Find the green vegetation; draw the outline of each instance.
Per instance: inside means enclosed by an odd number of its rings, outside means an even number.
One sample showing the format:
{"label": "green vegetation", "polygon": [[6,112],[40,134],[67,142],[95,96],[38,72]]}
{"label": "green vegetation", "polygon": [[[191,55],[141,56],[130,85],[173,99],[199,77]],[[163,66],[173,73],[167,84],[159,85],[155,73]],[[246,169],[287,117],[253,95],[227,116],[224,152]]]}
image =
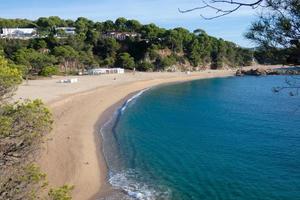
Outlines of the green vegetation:
{"label": "green vegetation", "polygon": [[[12,200],[27,199],[40,199],[42,194],[41,191],[47,188],[46,174],[42,173],[39,168],[34,162],[34,158],[40,147],[45,135],[51,130],[52,120],[52,116],[50,112],[40,100],[17,102],[11,103],[8,101],[17,87],[22,81],[22,74],[16,65],[10,65],[7,60],[0,56],[0,175],[0,199],[8,199]],[[59,200],[70,199],[70,192],[73,187],[62,186],[62,188],[50,190],[48,197],[42,197],[45,199]],[[48,71],[52,72],[52,69],[45,67],[49,69]]]}
{"label": "green vegetation", "polygon": [[249,39],[257,43],[260,47],[256,52],[256,57],[260,63],[276,64],[280,63],[283,64],[300,64],[300,41],[299,37],[300,33],[300,25],[299,21],[300,17],[300,4],[299,0],[273,0],[271,1],[264,1],[266,9],[257,21],[253,22],[245,36]]}
{"label": "green vegetation", "polygon": [[48,194],[49,194],[49,195],[52,200],[71,200],[72,198],[70,192],[71,194],[71,192],[74,188],[74,186],[65,185],[63,186],[55,189],[51,189]]}
{"label": "green vegetation", "polygon": [[[251,64],[253,52],[250,50],[242,48],[231,42],[226,41],[210,36],[200,29],[194,31],[193,33],[183,28],[177,28],[169,30],[158,27],[154,24],[143,25],[139,22],[135,20],[128,20],[124,18],[119,18],[114,22],[109,20],[104,22],[94,22],[85,18],[81,17],[74,21],[70,20],[64,20],[57,17],[43,17],[34,21],[14,19],[0,19],[0,27],[36,27],[40,38],[26,40],[10,39],[0,39],[0,51],[2,48],[4,56],[13,64],[21,65],[26,68],[23,71],[23,76],[32,75],[38,75],[47,76],[57,72],[51,71],[49,74],[49,66],[59,66],[58,71],[66,73],[71,73],[95,67],[123,67],[127,69],[148,70],[146,71],[166,70],[170,67],[174,67],[178,70],[197,70],[203,68],[211,68],[234,67],[247,65]],[[60,33],[62,30],[55,31],[55,27],[61,27],[63,26],[70,26],[76,28],[76,35],[69,35]],[[122,34],[134,33],[136,36],[130,36],[125,39],[121,39],[105,35],[110,31],[114,31]],[[63,37],[56,37],[57,34],[65,36]]]}
{"label": "green vegetation", "polygon": [[17,86],[17,85],[21,83],[22,79],[21,74],[17,69],[8,67],[8,63],[7,60],[0,56],[0,102],[2,102],[8,98],[11,97]]}

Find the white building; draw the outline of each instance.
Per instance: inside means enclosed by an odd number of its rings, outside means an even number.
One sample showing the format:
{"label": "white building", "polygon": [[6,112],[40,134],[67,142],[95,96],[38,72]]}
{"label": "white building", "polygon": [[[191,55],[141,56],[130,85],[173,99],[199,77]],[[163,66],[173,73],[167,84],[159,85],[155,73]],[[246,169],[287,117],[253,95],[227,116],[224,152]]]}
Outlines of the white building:
{"label": "white building", "polygon": [[75,30],[76,32],[76,28],[74,27],[58,27],[54,29],[58,32],[61,31],[62,31],[67,35],[75,35],[76,34]]}
{"label": "white building", "polygon": [[22,39],[29,39],[34,38],[38,36],[36,28],[2,28],[0,36],[2,38]]}
{"label": "white building", "polygon": [[109,74],[124,74],[124,72],[125,72],[123,68],[94,68],[96,69],[92,69],[88,70],[88,74],[91,75]]}
{"label": "white building", "polygon": [[132,32],[124,32],[110,31],[112,32],[108,32],[104,34],[103,35],[104,38],[114,38],[118,40],[124,40],[128,38],[135,38],[140,37],[140,34]]}

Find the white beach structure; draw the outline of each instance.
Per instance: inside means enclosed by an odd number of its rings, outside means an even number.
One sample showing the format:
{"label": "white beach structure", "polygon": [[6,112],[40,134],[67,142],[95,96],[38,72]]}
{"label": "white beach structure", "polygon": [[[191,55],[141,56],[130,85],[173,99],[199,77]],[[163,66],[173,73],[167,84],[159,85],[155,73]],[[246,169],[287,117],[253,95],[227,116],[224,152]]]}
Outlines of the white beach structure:
{"label": "white beach structure", "polygon": [[37,37],[37,32],[36,28],[2,28],[1,31],[1,38],[21,39],[29,39]]}
{"label": "white beach structure", "polygon": [[122,68],[96,68],[88,70],[88,74],[91,75],[109,74],[124,74],[125,72],[126,71]]}
{"label": "white beach structure", "polygon": [[72,78],[70,79],[63,79],[58,82],[60,83],[77,83],[78,82],[78,78]]}

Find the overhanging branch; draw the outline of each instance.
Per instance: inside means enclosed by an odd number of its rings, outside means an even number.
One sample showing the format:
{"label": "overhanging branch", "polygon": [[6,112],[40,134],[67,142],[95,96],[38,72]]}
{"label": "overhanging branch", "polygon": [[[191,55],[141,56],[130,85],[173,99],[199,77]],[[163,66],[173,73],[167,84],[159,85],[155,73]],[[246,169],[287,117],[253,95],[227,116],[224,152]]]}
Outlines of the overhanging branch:
{"label": "overhanging branch", "polygon": [[[202,14],[200,16],[205,19],[208,20],[214,19],[217,18],[228,15],[238,10],[242,7],[251,7],[252,9],[256,9],[257,7],[262,6],[261,4],[265,1],[263,0],[258,0],[254,2],[250,3],[246,3],[234,1],[220,0],[212,0],[209,2],[205,1],[207,0],[202,0],[202,2],[203,6],[193,8],[184,10],[180,9],[181,8],[178,9],[180,13],[185,13],[192,12],[196,10],[200,10],[209,9],[216,11],[216,15],[211,17],[207,17]],[[220,3],[232,5],[236,6],[234,8],[227,10],[213,5],[218,4],[219,3]]]}

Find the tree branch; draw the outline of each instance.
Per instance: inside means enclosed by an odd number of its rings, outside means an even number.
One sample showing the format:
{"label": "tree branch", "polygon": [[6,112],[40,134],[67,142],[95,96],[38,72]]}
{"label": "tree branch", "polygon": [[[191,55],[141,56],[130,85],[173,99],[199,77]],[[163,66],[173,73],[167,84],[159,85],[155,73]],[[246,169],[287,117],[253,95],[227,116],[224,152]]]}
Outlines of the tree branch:
{"label": "tree branch", "polygon": [[[208,20],[214,19],[217,18],[228,15],[238,10],[242,7],[252,7],[253,10],[262,4],[264,0],[258,0],[252,3],[244,3],[235,1],[219,0],[212,0],[208,3],[206,0],[202,0],[202,2],[203,6],[192,8],[193,9],[181,10],[179,7],[178,10],[181,13],[186,13],[191,12],[197,10],[203,10],[207,8],[216,11],[216,15],[212,17],[207,17],[201,14],[200,16],[205,19]],[[234,5],[235,7],[231,9],[227,10],[214,6],[213,5],[213,4],[217,4],[220,3]]]}

